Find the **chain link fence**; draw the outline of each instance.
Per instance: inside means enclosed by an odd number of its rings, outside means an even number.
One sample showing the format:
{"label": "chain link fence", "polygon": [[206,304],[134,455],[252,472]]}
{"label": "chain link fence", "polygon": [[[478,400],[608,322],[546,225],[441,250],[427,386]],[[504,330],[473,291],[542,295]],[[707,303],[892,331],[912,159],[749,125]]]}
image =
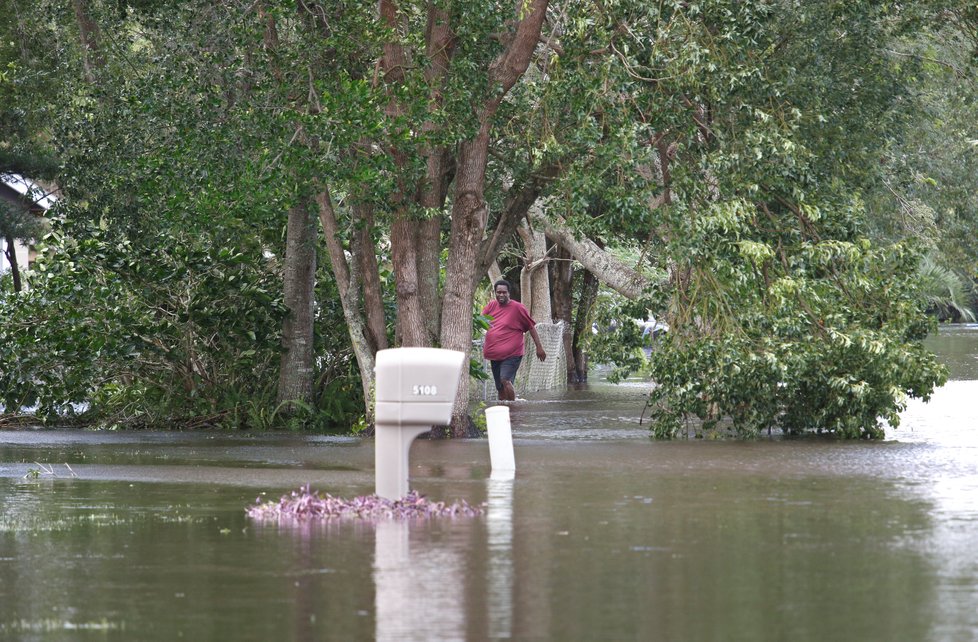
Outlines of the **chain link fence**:
{"label": "chain link fence", "polygon": [[[536,356],[536,348],[529,334],[525,335],[524,357],[517,374],[514,384],[518,396],[544,390],[561,389],[566,386],[566,358],[563,341],[564,322],[556,323],[537,323],[536,330],[547,356],[545,361],[538,360]],[[490,376],[488,381],[478,382],[471,386],[473,400],[495,401],[497,397],[489,362],[482,357],[482,340],[473,344],[473,357],[481,361],[485,370]]]}

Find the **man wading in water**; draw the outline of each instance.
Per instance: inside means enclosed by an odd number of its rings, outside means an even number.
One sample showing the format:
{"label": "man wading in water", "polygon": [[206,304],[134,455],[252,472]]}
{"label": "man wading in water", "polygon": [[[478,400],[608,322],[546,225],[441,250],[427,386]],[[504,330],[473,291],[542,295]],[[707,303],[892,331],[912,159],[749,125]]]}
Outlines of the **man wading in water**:
{"label": "man wading in water", "polygon": [[485,358],[490,361],[499,400],[516,400],[516,395],[513,381],[524,354],[524,333],[529,332],[536,347],[536,356],[541,361],[546,360],[546,353],[543,348],[535,327],[536,323],[522,304],[510,299],[510,283],[505,280],[499,280],[494,285],[495,299],[489,302],[482,310],[482,315],[493,317],[485,339],[483,353]]}

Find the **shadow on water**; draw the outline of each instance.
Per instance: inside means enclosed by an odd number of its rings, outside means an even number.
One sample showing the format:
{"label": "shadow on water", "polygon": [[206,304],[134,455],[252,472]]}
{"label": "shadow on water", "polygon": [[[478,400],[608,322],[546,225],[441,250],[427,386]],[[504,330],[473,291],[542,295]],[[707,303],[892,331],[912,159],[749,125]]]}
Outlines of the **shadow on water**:
{"label": "shadow on water", "polygon": [[978,328],[943,329],[932,345],[950,363],[954,378],[928,404],[910,403],[901,425],[880,443],[764,440],[752,442],[652,441],[639,421],[646,387],[639,381],[616,387],[598,382],[566,393],[542,393],[511,405],[517,468],[515,479],[492,479],[485,440],[415,442],[411,457],[411,486],[434,499],[486,503],[480,518],[415,522],[256,523],[242,509],[257,498],[273,499],[306,483],[335,495],[350,496],[373,492],[373,442],[353,438],[197,433],[99,433],[79,431],[0,431],[0,640],[137,639],[341,640],[620,639],[667,640],[978,640],[978,410],[973,402],[978,394]]}

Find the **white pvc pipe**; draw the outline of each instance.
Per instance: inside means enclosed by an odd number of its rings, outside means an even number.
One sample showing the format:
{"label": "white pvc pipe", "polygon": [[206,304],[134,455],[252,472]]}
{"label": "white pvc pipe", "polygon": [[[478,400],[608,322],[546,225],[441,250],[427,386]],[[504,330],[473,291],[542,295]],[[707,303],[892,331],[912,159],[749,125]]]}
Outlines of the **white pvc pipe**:
{"label": "white pvc pipe", "polygon": [[492,471],[515,471],[515,458],[512,438],[509,407],[501,405],[487,408],[485,412],[487,423],[491,465]]}
{"label": "white pvc pipe", "polygon": [[[513,624],[516,576],[513,554],[513,517],[514,471],[498,471],[494,470],[487,484],[487,505],[486,518],[488,565],[487,571],[488,631],[489,640],[513,639]],[[498,476],[510,476],[504,480],[497,479]]]}

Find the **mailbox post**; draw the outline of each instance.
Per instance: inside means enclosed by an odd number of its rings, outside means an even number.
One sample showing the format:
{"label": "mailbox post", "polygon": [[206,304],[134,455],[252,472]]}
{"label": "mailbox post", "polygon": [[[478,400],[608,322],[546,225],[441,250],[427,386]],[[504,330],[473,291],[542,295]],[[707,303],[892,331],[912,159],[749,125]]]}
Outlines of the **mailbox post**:
{"label": "mailbox post", "polygon": [[378,351],[376,356],[375,455],[375,467],[376,495],[391,500],[398,500],[409,492],[409,450],[414,439],[436,425],[444,425],[449,423],[461,373],[466,360],[466,353],[438,348],[398,348]]}

